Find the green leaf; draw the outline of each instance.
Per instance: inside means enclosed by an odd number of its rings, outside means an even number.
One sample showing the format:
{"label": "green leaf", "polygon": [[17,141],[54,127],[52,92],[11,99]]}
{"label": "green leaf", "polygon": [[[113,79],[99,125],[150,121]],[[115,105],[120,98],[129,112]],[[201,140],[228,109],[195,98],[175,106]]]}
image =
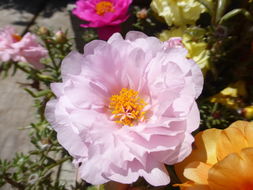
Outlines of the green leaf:
{"label": "green leaf", "polygon": [[203,0],[196,0],[203,5],[208,11],[210,14],[211,15],[213,15],[214,12],[212,3],[207,2],[209,1]]}
{"label": "green leaf", "polygon": [[54,78],[50,76],[46,75],[38,74],[37,76],[41,79],[49,80],[54,81]]}
{"label": "green leaf", "polygon": [[220,19],[224,14],[227,7],[230,2],[230,0],[218,0],[217,8],[216,11],[216,15],[215,20],[216,18],[216,23],[218,23]]}
{"label": "green leaf", "polygon": [[104,185],[100,185],[96,186],[91,186],[86,189],[88,190],[104,190]]}
{"label": "green leaf", "polygon": [[235,9],[227,13],[220,19],[219,24],[221,24],[230,19],[236,16],[237,15],[241,14],[245,16],[245,17],[251,21],[253,21],[253,18],[251,14],[247,10],[243,9]]}

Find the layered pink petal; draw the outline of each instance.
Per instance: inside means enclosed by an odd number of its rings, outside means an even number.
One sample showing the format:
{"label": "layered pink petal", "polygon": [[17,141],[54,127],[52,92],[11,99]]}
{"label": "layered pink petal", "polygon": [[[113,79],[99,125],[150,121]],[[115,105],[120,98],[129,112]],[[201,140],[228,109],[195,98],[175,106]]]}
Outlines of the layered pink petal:
{"label": "layered pink petal", "polygon": [[0,31],[0,61],[12,61],[10,60],[17,62],[27,62],[31,64],[37,69],[41,69],[45,66],[44,65],[40,63],[41,58],[43,58],[48,55],[47,54],[47,50],[38,43],[36,39],[35,35],[31,34],[32,33],[27,33],[22,37],[17,35],[13,27],[7,27]]}
{"label": "layered pink petal", "polygon": [[[81,164],[79,171],[81,178],[93,184],[100,184],[112,180],[122,183],[131,183],[137,180],[139,176],[143,177],[151,184],[156,186],[168,184],[170,180],[164,164],[174,164],[182,160],[190,154],[193,138],[191,134],[199,125],[199,112],[195,100],[201,89],[201,77],[192,61],[185,57],[187,52],[184,48],[172,47],[166,49],[164,44],[154,37],[149,37],[139,32],[132,32],[127,34],[126,41],[118,34],[114,34],[107,42],[101,41],[94,41],[84,46],[84,54],[72,53],[63,61],[62,70],[63,82],[52,84],[52,90],[57,96],[56,100],[52,100],[47,104],[46,116],[57,132],[60,143],[67,149],[74,158],[76,163]],[[144,118],[137,121],[131,126],[115,122],[115,117],[110,106],[111,96],[119,94],[122,88],[131,89],[138,92],[140,97],[148,104],[142,109],[146,112]],[[66,139],[65,131],[73,134],[72,142]],[[81,153],[76,148],[84,149]],[[77,141],[73,140],[75,134]]]}

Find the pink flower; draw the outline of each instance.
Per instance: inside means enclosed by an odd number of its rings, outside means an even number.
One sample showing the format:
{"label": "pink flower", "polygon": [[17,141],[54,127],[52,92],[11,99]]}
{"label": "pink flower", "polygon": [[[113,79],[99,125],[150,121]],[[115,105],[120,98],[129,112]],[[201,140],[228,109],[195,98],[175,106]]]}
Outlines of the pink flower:
{"label": "pink flower", "polygon": [[86,21],[90,23],[86,24],[82,24],[81,26],[86,27],[100,27],[117,25],[125,21],[128,17],[127,13],[129,5],[131,4],[132,0],[78,0],[76,3],[76,7],[73,11],[73,14],[80,18],[81,19]]}
{"label": "pink flower", "polygon": [[116,32],[120,32],[121,29],[119,25],[127,20],[128,16],[127,12],[129,6],[132,2],[132,0],[78,0],[76,3],[76,8],[72,11],[74,12],[72,13],[81,19],[88,22],[87,24],[82,24],[79,26],[84,27],[89,27],[98,28],[98,32],[99,38],[103,40],[107,40],[112,34]]}
{"label": "pink flower", "polygon": [[5,27],[5,28],[0,30],[0,61],[6,62],[11,60],[12,56],[15,54],[15,50],[12,48],[12,44],[15,43],[21,39],[21,37],[17,35],[14,29],[15,28],[9,27]]}
{"label": "pink flower", "polygon": [[0,61],[9,61],[11,60],[17,62],[27,62],[31,64],[36,68],[39,69],[43,68],[43,66],[40,62],[40,59],[46,56],[47,54],[47,50],[40,45],[39,44],[36,39],[36,36],[28,32],[22,37],[17,34],[14,28],[10,27],[6,27],[0,31]]}
{"label": "pink flower", "polygon": [[101,184],[111,180],[126,184],[134,182],[141,176],[154,186],[165,185],[169,183],[170,179],[164,164],[172,165],[183,160],[191,151],[191,145],[194,139],[191,134],[199,125],[199,112],[195,100],[202,90],[203,82],[202,74],[196,63],[186,58],[187,50],[181,47],[172,47],[164,48],[165,44],[154,37],[149,37],[140,32],[129,32],[124,40],[119,33],[114,34],[107,42],[99,40],[92,41],[85,46],[83,55],[73,51],[62,61],[62,83],[53,83],[51,87],[57,98],[49,101],[46,107],[46,117],[56,131],[59,142],[64,146],[73,157],[81,178],[92,184]]}
{"label": "pink flower", "polygon": [[176,47],[180,48],[184,47],[182,40],[182,38],[180,37],[173,37],[171,38],[163,44],[165,44],[165,50],[167,48]]}

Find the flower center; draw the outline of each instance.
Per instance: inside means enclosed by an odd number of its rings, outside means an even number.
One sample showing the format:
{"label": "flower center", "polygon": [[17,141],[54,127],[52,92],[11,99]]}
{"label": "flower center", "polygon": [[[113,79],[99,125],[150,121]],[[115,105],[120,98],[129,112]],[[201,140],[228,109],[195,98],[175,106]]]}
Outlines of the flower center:
{"label": "flower center", "polygon": [[94,9],[96,9],[96,13],[101,16],[102,15],[103,15],[108,12],[114,12],[114,8],[113,3],[112,3],[108,1],[100,1],[100,2],[96,4],[96,8]]}
{"label": "flower center", "polygon": [[144,108],[147,104],[143,99],[139,97],[139,95],[138,91],[135,91],[131,89],[123,88],[122,89],[118,95],[112,95],[110,99],[110,103],[109,108],[112,110],[113,118],[117,124],[118,123],[124,125],[132,126],[139,121],[143,121],[145,113]]}
{"label": "flower center", "polygon": [[17,42],[21,40],[22,38],[20,35],[16,34],[12,34],[12,36],[15,42]]}

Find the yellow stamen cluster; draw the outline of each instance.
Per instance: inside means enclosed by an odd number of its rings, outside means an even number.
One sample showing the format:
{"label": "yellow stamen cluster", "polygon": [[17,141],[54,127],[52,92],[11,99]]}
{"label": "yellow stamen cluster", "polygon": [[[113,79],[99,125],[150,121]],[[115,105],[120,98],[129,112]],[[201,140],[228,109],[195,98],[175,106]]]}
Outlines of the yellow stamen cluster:
{"label": "yellow stamen cluster", "polygon": [[12,34],[13,39],[16,41],[20,41],[22,38],[20,35],[16,34]]}
{"label": "yellow stamen cluster", "polygon": [[147,112],[143,111],[144,108],[147,104],[143,99],[139,97],[139,93],[138,92],[131,89],[124,88],[120,91],[119,95],[112,95],[110,99],[110,103],[109,108],[112,110],[113,118],[117,124],[118,123],[124,125],[132,126],[139,121],[143,121],[145,113]]}
{"label": "yellow stamen cluster", "polygon": [[96,13],[101,16],[108,12],[114,12],[114,8],[113,3],[112,3],[108,1],[100,1],[100,2],[96,4],[96,8],[94,9],[96,9]]}

